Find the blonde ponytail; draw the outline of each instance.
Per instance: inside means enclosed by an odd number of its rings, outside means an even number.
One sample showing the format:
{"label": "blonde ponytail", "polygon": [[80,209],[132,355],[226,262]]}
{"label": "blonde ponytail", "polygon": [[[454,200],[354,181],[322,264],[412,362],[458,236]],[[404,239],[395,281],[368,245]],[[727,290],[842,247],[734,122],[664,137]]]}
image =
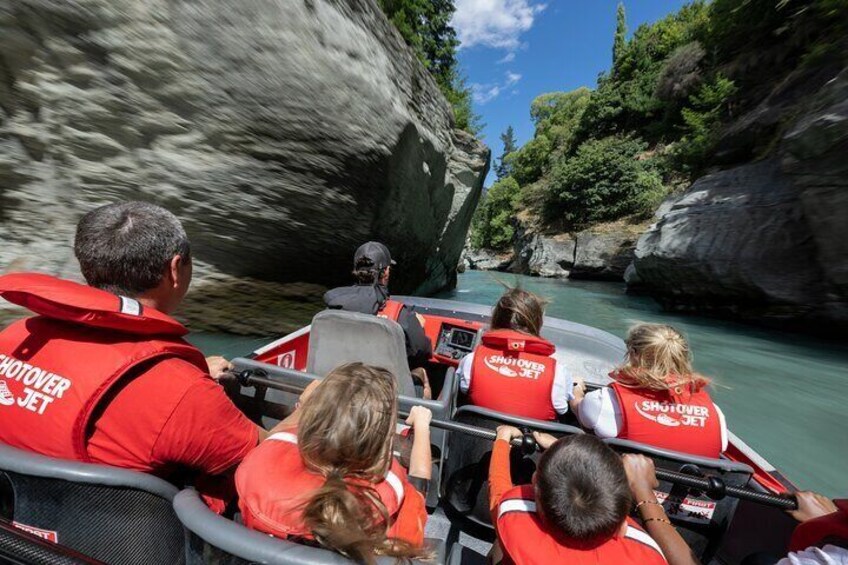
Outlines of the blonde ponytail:
{"label": "blonde ponytail", "polygon": [[619,380],[623,385],[654,390],[665,390],[687,386],[691,389],[701,388],[710,382],[708,378],[694,372],[692,365],[692,357],[689,345],[681,332],[671,326],[662,324],[639,324],[630,328],[625,341],[627,348],[627,357],[625,363],[618,370]]}

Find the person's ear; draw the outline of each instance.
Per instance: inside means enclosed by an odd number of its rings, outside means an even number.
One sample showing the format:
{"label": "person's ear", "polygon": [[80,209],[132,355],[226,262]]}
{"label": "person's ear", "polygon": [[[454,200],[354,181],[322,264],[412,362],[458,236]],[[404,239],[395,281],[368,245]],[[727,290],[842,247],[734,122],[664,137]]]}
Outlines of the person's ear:
{"label": "person's ear", "polygon": [[184,275],[184,258],[180,255],[174,255],[170,261],[168,267],[168,285],[173,288],[177,288],[182,283],[182,279]]}

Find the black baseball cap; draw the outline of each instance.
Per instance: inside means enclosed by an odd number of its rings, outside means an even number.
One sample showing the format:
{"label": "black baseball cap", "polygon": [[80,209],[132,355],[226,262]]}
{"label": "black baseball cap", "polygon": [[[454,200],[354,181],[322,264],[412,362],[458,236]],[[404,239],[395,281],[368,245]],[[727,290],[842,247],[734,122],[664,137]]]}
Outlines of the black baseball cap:
{"label": "black baseball cap", "polygon": [[397,263],[391,257],[389,250],[384,244],[374,241],[369,241],[358,248],[354,256],[354,269],[359,264],[361,259],[367,258],[377,270],[381,271],[390,265],[394,265]]}

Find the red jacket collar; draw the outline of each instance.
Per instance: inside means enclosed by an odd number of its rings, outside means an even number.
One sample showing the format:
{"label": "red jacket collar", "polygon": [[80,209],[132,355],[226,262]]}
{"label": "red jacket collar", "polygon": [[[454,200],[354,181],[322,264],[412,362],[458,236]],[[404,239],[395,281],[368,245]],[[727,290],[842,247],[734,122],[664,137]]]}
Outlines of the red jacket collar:
{"label": "red jacket collar", "polygon": [[549,356],[554,354],[556,350],[555,345],[543,338],[512,330],[501,329],[490,331],[484,334],[481,341],[485,345],[492,348],[510,352],[523,352],[540,355]]}
{"label": "red jacket collar", "polygon": [[14,273],[0,276],[0,296],[13,303],[24,307],[36,313],[49,318],[67,321],[86,326],[116,330],[134,334],[183,336],[189,332],[184,326],[169,316],[154,309],[143,307],[136,301],[85,285],[47,275],[34,273]]}

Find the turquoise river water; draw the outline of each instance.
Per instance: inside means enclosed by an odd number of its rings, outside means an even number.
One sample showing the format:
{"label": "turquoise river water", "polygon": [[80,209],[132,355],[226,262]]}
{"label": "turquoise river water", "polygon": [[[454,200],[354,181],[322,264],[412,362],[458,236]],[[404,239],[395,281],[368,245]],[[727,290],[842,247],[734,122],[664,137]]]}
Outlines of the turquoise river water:
{"label": "turquoise river water", "polygon": [[[593,326],[623,337],[628,327],[635,322],[662,322],[674,324],[687,334],[694,352],[696,369],[714,379],[713,397],[725,413],[731,430],[760,453],[801,488],[815,489],[831,497],[848,495],[848,435],[846,431],[848,415],[848,345],[726,321],[665,313],[651,298],[626,295],[623,284],[545,279],[497,274],[497,278],[509,284],[516,283],[551,300],[546,315]],[[503,289],[493,275],[485,272],[473,271],[459,276],[458,287],[439,297],[483,304],[493,304]],[[246,338],[233,336],[200,334],[191,338],[208,353],[221,353],[231,356],[246,354],[269,340],[262,338]]]}

